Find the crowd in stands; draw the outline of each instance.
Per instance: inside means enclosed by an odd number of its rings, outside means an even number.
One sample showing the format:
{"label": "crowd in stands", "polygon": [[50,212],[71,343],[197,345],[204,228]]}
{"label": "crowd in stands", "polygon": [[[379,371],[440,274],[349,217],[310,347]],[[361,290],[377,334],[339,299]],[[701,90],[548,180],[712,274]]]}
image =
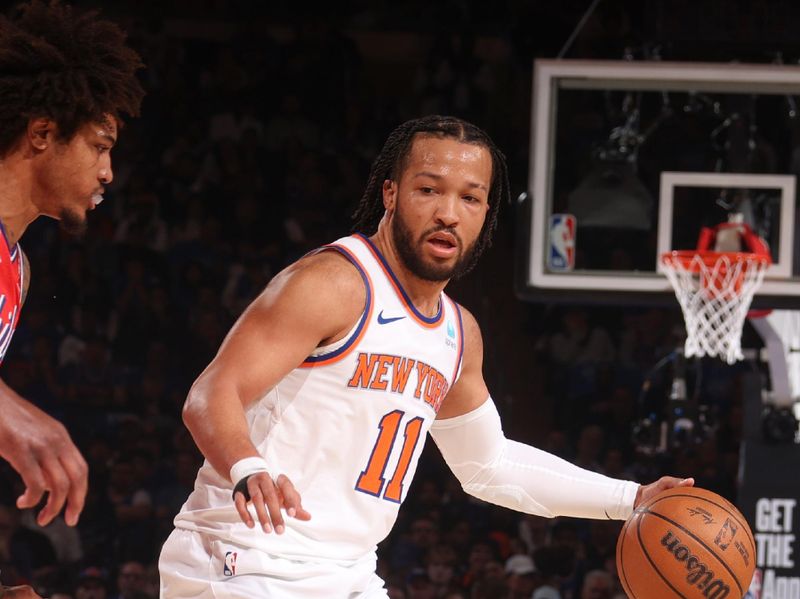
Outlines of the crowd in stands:
{"label": "crowd in stands", "polygon": [[[202,458],[180,419],[181,405],[193,380],[210,361],[231,324],[276,272],[309,250],[350,232],[350,215],[362,193],[369,167],[387,134],[404,119],[430,113],[456,114],[485,128],[507,155],[515,194],[526,188],[532,49],[524,36],[412,33],[387,37],[401,48],[396,51],[318,19],[240,36],[189,22],[119,17],[148,66],[142,75],[148,91],[141,118],[126,124],[114,153],[114,181],[82,240],[66,236],[52,221],[36,221],[22,242],[32,265],[31,291],[1,375],[10,386],[65,423],[90,466],[90,488],[79,526],[69,529],[60,517],[43,529],[34,524],[34,511],[19,512],[13,505],[22,485],[8,465],[0,464],[0,568],[4,585],[29,582],[52,599],[154,599],[158,592],[157,553],[190,489]],[[664,473],[696,476],[699,484],[730,497],[734,494],[739,416],[736,370],[721,370],[713,378],[719,425],[716,434],[667,458],[641,453],[631,437],[631,425],[641,414],[641,388],[647,370],[679,344],[682,322],[678,310],[568,307],[524,304],[513,293],[514,210],[505,206],[495,242],[476,271],[452,285],[449,293],[475,313],[484,330],[487,378],[511,437],[535,444],[589,469],[647,482]],[[379,570],[393,599],[458,598],[610,599],[622,596],[613,558],[620,522],[538,518],[493,507],[466,496],[429,442],[395,530],[378,548]]]}

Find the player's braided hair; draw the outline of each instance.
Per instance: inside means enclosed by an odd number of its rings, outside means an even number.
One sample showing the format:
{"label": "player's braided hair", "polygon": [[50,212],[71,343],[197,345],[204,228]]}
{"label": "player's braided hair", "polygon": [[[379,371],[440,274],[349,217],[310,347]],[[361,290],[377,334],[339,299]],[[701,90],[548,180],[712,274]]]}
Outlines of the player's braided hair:
{"label": "player's braided hair", "polygon": [[57,123],[59,139],[63,141],[71,139],[82,125],[92,121],[101,121],[107,113],[119,119],[120,113],[137,117],[144,92],[135,74],[143,65],[137,53],[125,45],[125,33],[113,22],[98,19],[96,11],[80,13],[56,0],[33,0],[16,8],[11,18],[0,15],[0,158],[10,150],[24,131],[31,118],[48,117]]}
{"label": "player's braided hair", "polygon": [[491,245],[491,238],[497,224],[497,216],[500,204],[509,198],[509,186],[506,162],[503,154],[485,132],[476,126],[456,117],[433,115],[407,121],[398,127],[390,134],[381,151],[372,166],[367,185],[354,215],[354,230],[369,235],[374,234],[384,213],[382,189],[385,179],[398,181],[410,152],[413,140],[416,135],[425,135],[451,139],[484,147],[490,152],[492,159],[492,179],[489,194],[489,210],[475,247],[470,263],[465,266],[464,273],[474,266],[482,252]]}

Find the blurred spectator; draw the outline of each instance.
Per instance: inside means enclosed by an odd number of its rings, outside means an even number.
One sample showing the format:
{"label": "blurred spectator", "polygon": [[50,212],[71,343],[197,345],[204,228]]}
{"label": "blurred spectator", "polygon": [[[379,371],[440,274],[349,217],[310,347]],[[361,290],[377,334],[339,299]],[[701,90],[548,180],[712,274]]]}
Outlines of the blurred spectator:
{"label": "blurred spectator", "polygon": [[194,481],[196,473],[202,461],[197,451],[191,451],[179,450],[174,457],[174,467],[171,479],[160,487],[155,498],[155,515],[159,532],[159,538],[163,540],[173,530],[173,519],[194,488]]}
{"label": "blurred spectator", "polygon": [[613,577],[606,570],[592,570],[586,574],[583,585],[581,590],[580,599],[612,599],[614,586],[613,583]]}
{"label": "blurred spectator", "polygon": [[426,554],[438,541],[439,537],[438,524],[428,516],[421,516],[414,519],[411,523],[409,533],[401,538],[394,549],[391,562],[392,568],[399,572],[405,571],[413,566],[422,566]]}
{"label": "blurred spectator", "polygon": [[574,549],[566,545],[553,545],[541,547],[534,552],[533,559],[541,578],[541,585],[533,592],[532,599],[562,599],[561,587],[563,582],[572,574],[575,563],[575,554]]}
{"label": "blurred spectator", "polygon": [[117,586],[118,592],[110,597],[112,599],[149,599],[145,591],[145,567],[141,562],[135,561],[127,561],[122,564],[117,575]]}
{"label": "blurred spectator", "polygon": [[132,458],[119,458],[110,468],[107,496],[114,510],[117,524],[118,554],[121,559],[147,560],[153,551],[152,498],[137,478]]}
{"label": "blurred spectator", "polygon": [[603,430],[599,425],[585,425],[581,430],[576,445],[576,452],[574,463],[583,468],[597,472],[601,471],[600,458],[603,449],[605,436]]}
{"label": "blurred spectator", "polygon": [[[497,561],[496,548],[493,543],[487,540],[477,540],[471,545],[467,560],[467,569],[463,576],[462,583],[464,587],[468,588],[477,581],[483,580],[488,566],[492,563]],[[501,566],[501,571],[500,578],[503,578]]]}
{"label": "blurred spectator", "polygon": [[409,599],[435,599],[437,595],[436,588],[430,579],[425,569],[421,568],[413,568],[409,574],[406,580],[405,596]]}
{"label": "blurred spectator", "polygon": [[426,570],[428,578],[434,587],[436,597],[440,597],[455,586],[456,580],[457,554],[452,547],[445,545],[435,545],[428,551],[426,559]]}
{"label": "blurred spectator", "polygon": [[507,560],[505,565],[507,593],[508,599],[530,599],[535,588],[538,582],[537,572],[533,560],[529,555],[518,554],[512,556]]}
{"label": "blurred spectator", "polygon": [[79,573],[74,592],[75,599],[107,599],[109,591],[109,583],[106,574],[99,567],[89,567]]}

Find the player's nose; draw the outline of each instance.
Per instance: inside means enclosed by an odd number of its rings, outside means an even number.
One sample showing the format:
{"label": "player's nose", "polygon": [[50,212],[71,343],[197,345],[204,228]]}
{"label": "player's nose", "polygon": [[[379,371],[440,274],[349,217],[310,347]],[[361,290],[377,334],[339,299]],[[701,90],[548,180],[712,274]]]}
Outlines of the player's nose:
{"label": "player's nose", "polygon": [[110,184],[113,179],[113,172],[109,164],[109,167],[101,168],[98,173],[98,177],[99,181],[105,185]]}
{"label": "player's nose", "polygon": [[458,198],[455,194],[444,194],[438,202],[435,216],[438,222],[448,227],[452,226],[458,222],[457,206]]}

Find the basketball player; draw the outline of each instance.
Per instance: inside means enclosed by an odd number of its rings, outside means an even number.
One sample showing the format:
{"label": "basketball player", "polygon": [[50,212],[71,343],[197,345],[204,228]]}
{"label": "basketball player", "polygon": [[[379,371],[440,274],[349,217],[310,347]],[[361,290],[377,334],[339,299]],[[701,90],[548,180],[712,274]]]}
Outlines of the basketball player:
{"label": "basketball player", "polygon": [[392,133],[376,161],[356,216],[358,232],[299,260],[274,278],[236,323],[213,361],[194,383],[184,407],[184,420],[206,458],[193,492],[175,520],[176,529],[164,545],[160,559],[161,597],[386,598],[387,594],[375,571],[375,547],[389,532],[408,489],[428,431],[467,493],[493,503],[537,515],[625,519],[639,502],[664,489],[693,483],[667,477],[645,487],[585,471],[542,451],[505,439],[497,411],[482,377],[482,336],[473,316],[442,292],[448,281],[469,271],[490,242],[500,204],[509,194],[505,161],[488,136],[475,126],[455,118],[434,116],[406,122]]}
{"label": "basketball player", "polygon": [[[79,234],[85,227],[88,212],[102,200],[103,187],[112,181],[110,151],[118,135],[120,113],[137,116],[143,92],[134,72],[142,66],[138,55],[124,44],[124,34],[114,23],[97,19],[94,13],[79,14],[55,1],[36,0],[17,9],[13,18],[0,16],[0,230],[0,362],[5,354],[18,321],[30,281],[30,267],[18,242],[31,221],[43,215],[58,219],[65,230]],[[66,504],[65,523],[75,526],[83,506],[87,488],[87,465],[63,426],[0,382],[0,455],[20,474],[26,490],[16,501],[20,509],[36,506],[47,491],[47,502],[36,518],[39,525],[47,525]]]}

